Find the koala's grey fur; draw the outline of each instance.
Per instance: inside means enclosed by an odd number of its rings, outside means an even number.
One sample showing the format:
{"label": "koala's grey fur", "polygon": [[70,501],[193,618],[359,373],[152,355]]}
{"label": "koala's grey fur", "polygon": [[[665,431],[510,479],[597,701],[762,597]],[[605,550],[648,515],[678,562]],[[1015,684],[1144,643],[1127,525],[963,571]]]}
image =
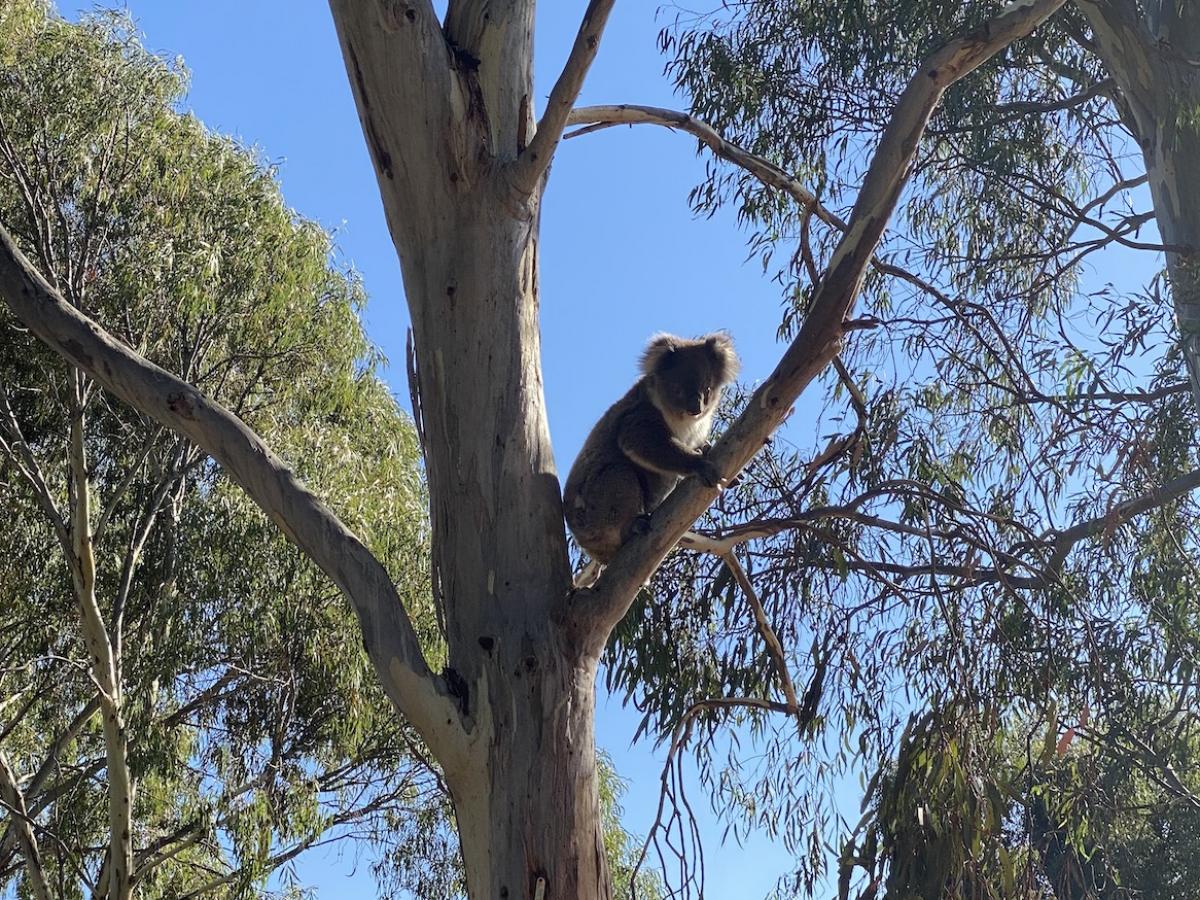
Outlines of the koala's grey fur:
{"label": "koala's grey fur", "polygon": [[595,424],[570,472],[564,490],[565,519],[578,542],[597,562],[606,563],[684,476],[695,474],[711,487],[719,486],[720,474],[704,452],[723,386],[735,378],[739,364],[729,335],[717,332],[692,341],[663,333],[651,339],[641,359],[642,378]]}

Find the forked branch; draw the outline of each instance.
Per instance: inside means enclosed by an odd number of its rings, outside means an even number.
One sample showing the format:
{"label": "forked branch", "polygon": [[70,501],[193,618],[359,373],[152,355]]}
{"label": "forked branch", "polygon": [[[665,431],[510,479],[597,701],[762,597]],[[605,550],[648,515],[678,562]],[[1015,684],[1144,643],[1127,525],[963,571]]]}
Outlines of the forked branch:
{"label": "forked branch", "polygon": [[[746,409],[711,452],[714,460],[726,475],[740,471],[781,423],[802,391],[830,362],[840,349],[844,326],[886,224],[895,209],[926,126],[944,91],[1018,38],[1022,38],[1062,6],[1066,0],[1027,0],[1009,5],[998,16],[934,53],[923,63],[902,94],[871,163],[846,230],[813,297],[811,309],[799,333],[775,369],[749,400]],[[603,640],[627,610],[636,591],[714,498],[717,491],[689,478],[654,512],[649,532],[628,541],[591,590],[575,592],[565,613],[585,640]]]}
{"label": "forked branch", "polygon": [[761,602],[748,575],[738,560],[734,550],[730,549],[728,553],[722,555],[722,559],[734,577],[750,608],[755,621],[756,629],[763,640],[776,671],[777,676],[789,710],[794,716],[800,712],[800,705],[789,670],[786,654],[778,637],[771,625]]}
{"label": "forked branch", "polygon": [[192,441],[215,459],[269,517],[330,577],[352,602],[362,629],[365,646],[392,702],[436,746],[438,737],[458,722],[455,703],[427,666],[412,625],[385,568],[316,495],[309,491],[259,437],[236,416],[182,380],[141,357],[74,308],[42,278],[16,246],[7,231],[0,226],[0,291],[16,318],[65,359],[127,403]]}
{"label": "forked branch", "polygon": [[585,77],[596,55],[603,32],[615,0],[590,0],[568,59],[552,90],[532,140],[513,164],[513,181],[518,190],[527,195],[532,194],[541,178],[546,171],[560,142],[572,108],[582,88]]}

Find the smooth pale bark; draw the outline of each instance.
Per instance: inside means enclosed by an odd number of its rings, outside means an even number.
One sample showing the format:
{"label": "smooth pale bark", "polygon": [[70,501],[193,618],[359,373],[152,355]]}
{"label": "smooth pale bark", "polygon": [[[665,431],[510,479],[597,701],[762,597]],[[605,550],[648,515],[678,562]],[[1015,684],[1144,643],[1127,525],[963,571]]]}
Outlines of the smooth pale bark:
{"label": "smooth pale bark", "polygon": [[[533,2],[451,4],[444,37],[428,4],[409,3],[401,16],[381,19],[368,3],[331,3],[364,131],[373,152],[381,194],[401,263],[416,348],[416,383],[431,499],[434,581],[446,623],[450,663],[446,681],[458,694],[468,733],[465,752],[444,765],[456,812],[471,897],[533,898],[541,878],[546,898],[607,898],[610,892],[600,821],[593,732],[596,655],[568,642],[550,614],[571,589],[558,479],[550,442],[540,369],[538,231],[544,157],[558,141],[553,122],[535,131],[531,69]],[[595,24],[612,4],[592,4],[564,76],[568,110],[594,48]]]}
{"label": "smooth pale bark", "polygon": [[90,507],[90,488],[84,442],[85,387],[81,375],[74,373],[73,412],[70,425],[69,469],[72,500],[71,521],[72,551],[69,557],[72,581],[80,614],[80,627],[100,705],[106,760],[106,777],[109,805],[109,840],[108,853],[100,877],[100,894],[113,900],[127,900],[132,894],[133,846],[132,824],[133,784],[128,763],[128,739],[123,716],[123,695],[118,662],[97,600],[95,560]]}
{"label": "smooth pale bark", "polygon": [[1196,406],[1200,409],[1200,3],[1195,0],[1148,0],[1143,11],[1131,0],[1077,0],[1092,27],[1095,47],[1121,90],[1126,123],[1134,133],[1142,151],[1160,235],[1168,250],[1166,257],[1171,292]]}

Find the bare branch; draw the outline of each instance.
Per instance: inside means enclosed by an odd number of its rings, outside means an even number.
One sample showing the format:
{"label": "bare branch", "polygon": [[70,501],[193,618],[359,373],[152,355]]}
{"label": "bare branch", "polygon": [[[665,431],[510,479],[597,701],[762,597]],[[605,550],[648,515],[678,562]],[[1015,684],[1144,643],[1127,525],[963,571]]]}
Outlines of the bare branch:
{"label": "bare branch", "polygon": [[999,116],[987,122],[931,129],[931,133],[948,136],[969,132],[984,131],[1000,127],[1030,115],[1045,115],[1050,113],[1072,109],[1083,105],[1098,96],[1104,96],[1111,99],[1116,93],[1116,85],[1112,78],[1105,78],[1084,87],[1080,92],[1067,97],[1051,101],[1020,101],[996,105],[993,110]]}
{"label": "bare branch", "polygon": [[[1113,505],[1106,513],[1058,530],[1053,530],[1004,550],[979,544],[974,546],[997,559],[993,567],[945,562],[903,564],[885,560],[847,560],[836,563],[810,560],[805,564],[813,567],[886,574],[902,578],[940,576],[961,579],[963,585],[1000,584],[1010,589],[1033,590],[1045,588],[1058,580],[1067,555],[1078,543],[1110,532],[1141,514],[1157,509],[1200,487],[1199,468],[1131,499]],[[791,529],[810,529],[828,543],[837,544],[837,540],[813,524],[824,519],[840,519],[895,533],[919,536],[927,533],[921,529],[857,511],[854,507],[871,495],[867,494],[848,504],[815,508],[797,516],[750,521],[715,536],[689,531],[680,540],[681,546],[727,559],[738,545],[778,534]],[[1043,566],[1031,553],[1050,553],[1049,561]],[[962,540],[963,536],[939,532],[932,537]]]}
{"label": "bare branch", "polygon": [[548,98],[547,105],[532,140],[513,164],[512,179],[517,189],[526,195],[532,194],[550,164],[590,66],[596,55],[605,25],[616,0],[590,0],[568,59]]}
{"label": "bare branch", "polygon": [[1200,469],[1197,469],[1127,501],[1117,504],[1105,514],[1056,532],[1052,536],[1054,551],[1046,568],[1047,576],[1056,579],[1070,550],[1079,542],[1112,530],[1140,514],[1159,507],[1200,487]]}
{"label": "bare branch", "polygon": [[[774,371],[751,397],[746,409],[711,452],[714,461],[727,476],[737,472],[754,456],[788,413],[799,395],[840,350],[844,321],[853,304],[882,233],[898,201],[927,122],[945,90],[1015,40],[1026,35],[1064,4],[1065,0],[1034,0],[1008,6],[1001,14],[965,36],[951,42],[927,59],[905,89],[874,155],[846,231],[813,298],[811,310],[797,336]],[[626,612],[637,589],[714,498],[717,491],[689,478],[653,513],[650,531],[627,542],[591,590],[576,591],[567,602],[567,614],[590,640],[602,640]]]}
{"label": "bare branch", "polygon": [[1058,406],[1099,403],[1128,404],[1155,404],[1168,397],[1186,393],[1190,390],[1190,385],[1185,381],[1162,386],[1154,390],[1124,391],[1090,391],[1073,394],[1063,394],[1049,395],[1037,393],[1013,397],[1013,402],[1019,405],[1052,404]]}
{"label": "bare branch", "polygon": [[1081,209],[1081,213],[1088,214],[1098,207],[1102,207],[1120,193],[1133,189],[1147,183],[1149,179],[1148,175],[1143,174],[1135,177],[1118,181],[1092,200],[1085,204]]}
{"label": "bare branch", "polygon": [[141,880],[156,867],[172,859],[204,839],[202,821],[193,819],[169,834],[162,836],[147,847],[139,851],[135,863],[135,880]]}
{"label": "bare branch", "polygon": [[[703,896],[703,850],[694,816],[684,794],[684,783],[680,777],[679,756],[688,743],[695,723],[700,714],[707,711],[748,709],[793,715],[796,709],[774,701],[753,697],[725,697],[704,699],[695,703],[686,710],[672,731],[671,740],[660,776],[661,787],[655,816],[645,838],[632,872],[631,881],[635,880],[645,862],[651,845],[657,849],[661,869],[667,870],[660,845],[661,841],[671,842],[671,831],[677,831],[676,838],[682,838],[684,826],[682,813],[688,817],[687,829],[698,864],[698,871],[690,868],[687,854],[678,846],[675,851],[680,865],[682,882],[698,881],[699,894]],[[671,802],[672,810],[668,816],[666,808],[668,798]],[[672,896],[680,896],[677,890]]]}
{"label": "bare branch", "polygon": [[699,139],[718,157],[741,167],[763,183],[787,193],[803,206],[812,207],[821,220],[844,232],[846,224],[819,204],[815,195],[800,182],[772,163],[725,139],[711,125],[684,112],[649,106],[619,104],[581,107],[570,112],[566,125],[590,125],[566,136],[577,137],[602,127],[624,124],[652,124],[683,131]]}
{"label": "bare branch", "polygon": [[[33,798],[33,806],[29,814],[34,817],[55,798],[42,795],[42,791],[51,775],[59,768],[59,757],[66,746],[76,739],[79,733],[100,707],[99,697],[95,696],[86,704],[54,742],[34,776],[25,787],[25,796]],[[0,858],[4,858],[10,851],[11,845],[17,837],[10,823],[0,838]]]}
{"label": "bare branch", "polygon": [[736,553],[732,549],[722,557],[737,582],[751,608],[757,628],[772,659],[787,705],[793,714],[799,714],[800,706],[790,674],[785,653],[776,633],[770,624],[763,606],[746,572],[736,557]]}
{"label": "bare branch", "polygon": [[337,584],[355,608],[368,652],[390,699],[433,746],[443,747],[437,737],[458,725],[457,707],[439,679],[430,672],[411,623],[384,567],[315,494],[311,493],[244,422],[188,384],[133,352],[75,309],[35,271],[6,231],[0,226],[0,290],[13,313],[43,341],[122,400],[184,436],[217,460],[269,517]]}

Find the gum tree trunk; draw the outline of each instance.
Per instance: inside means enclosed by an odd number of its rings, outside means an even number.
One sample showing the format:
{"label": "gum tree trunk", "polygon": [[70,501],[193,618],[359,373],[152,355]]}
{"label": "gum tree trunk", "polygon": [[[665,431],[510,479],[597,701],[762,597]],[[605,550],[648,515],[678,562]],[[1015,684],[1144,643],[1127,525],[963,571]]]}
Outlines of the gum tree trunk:
{"label": "gum tree trunk", "polygon": [[1143,139],[1142,144],[1157,223],[1164,244],[1174,248],[1166,253],[1169,283],[1196,405],[1200,409],[1200,69],[1170,66],[1158,91],[1172,102],[1158,121],[1159,125],[1149,139]]}
{"label": "gum tree trunk", "polygon": [[416,393],[431,497],[435,588],[446,626],[449,654],[446,682],[459,704],[468,735],[465,750],[444,765],[458,820],[470,896],[482,898],[523,898],[544,897],[589,899],[610,897],[601,830],[593,730],[597,652],[572,645],[552,615],[571,590],[558,480],[548,431],[540,366],[538,228],[545,167],[517,161],[534,138],[531,79],[533,2],[451,2],[443,30],[422,3],[332,2],[350,78],[401,263],[416,349]]}
{"label": "gum tree trunk", "polygon": [[1192,0],[1149,0],[1142,9],[1132,0],[1080,0],[1079,4],[1092,26],[1096,49],[1122,92],[1124,120],[1133,132],[1142,151],[1160,235],[1167,248],[1166,258],[1171,294],[1180,331],[1194,398],[1200,409],[1200,64],[1200,4]]}
{"label": "gum tree trunk", "polygon": [[469,196],[460,208],[430,219],[457,223],[446,238],[430,242],[403,265],[412,309],[418,390],[431,499],[435,576],[447,631],[450,663],[445,675],[469,730],[468,746],[459,763],[445,767],[459,826],[471,897],[536,897],[538,878],[546,879],[545,897],[609,898],[599,812],[593,733],[596,657],[571,644],[552,614],[571,589],[557,476],[549,442],[539,364],[536,209],[512,211],[493,197],[480,202]]}

